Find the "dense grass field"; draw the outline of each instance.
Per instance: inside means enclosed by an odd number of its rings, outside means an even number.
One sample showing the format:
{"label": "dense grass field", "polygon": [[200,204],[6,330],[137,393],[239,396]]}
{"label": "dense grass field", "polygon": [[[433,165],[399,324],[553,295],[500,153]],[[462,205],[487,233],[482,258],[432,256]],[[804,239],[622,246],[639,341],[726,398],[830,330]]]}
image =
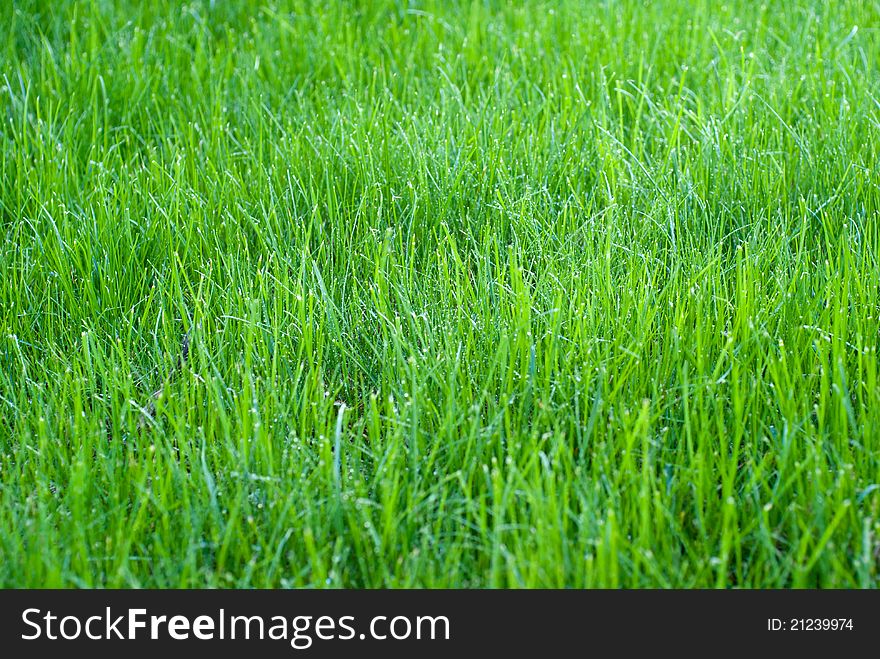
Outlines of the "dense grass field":
{"label": "dense grass field", "polygon": [[880,72],[880,5],[876,0],[527,2],[71,1],[15,0],[0,7],[0,585],[154,587],[876,587],[880,581]]}

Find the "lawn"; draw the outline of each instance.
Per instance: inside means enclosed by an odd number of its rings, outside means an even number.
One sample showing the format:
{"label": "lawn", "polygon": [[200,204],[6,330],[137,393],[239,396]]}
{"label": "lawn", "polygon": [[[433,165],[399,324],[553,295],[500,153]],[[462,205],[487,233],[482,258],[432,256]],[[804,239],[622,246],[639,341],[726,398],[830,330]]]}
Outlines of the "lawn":
{"label": "lawn", "polygon": [[0,587],[877,587],[880,581],[880,5],[876,0],[548,2],[376,1],[372,2],[17,0],[0,7]]}

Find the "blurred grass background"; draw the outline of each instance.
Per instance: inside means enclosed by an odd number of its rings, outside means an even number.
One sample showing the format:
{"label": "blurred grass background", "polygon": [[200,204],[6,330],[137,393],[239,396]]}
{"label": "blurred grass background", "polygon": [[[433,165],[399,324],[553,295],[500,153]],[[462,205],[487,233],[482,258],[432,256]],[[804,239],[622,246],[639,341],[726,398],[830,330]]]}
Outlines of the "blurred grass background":
{"label": "blurred grass background", "polygon": [[880,128],[880,5],[875,1],[710,2],[609,0],[605,2],[140,2],[16,0],[0,8],[0,581],[3,586],[218,587],[875,587],[880,565],[880,396],[877,352],[880,306],[878,132]]}

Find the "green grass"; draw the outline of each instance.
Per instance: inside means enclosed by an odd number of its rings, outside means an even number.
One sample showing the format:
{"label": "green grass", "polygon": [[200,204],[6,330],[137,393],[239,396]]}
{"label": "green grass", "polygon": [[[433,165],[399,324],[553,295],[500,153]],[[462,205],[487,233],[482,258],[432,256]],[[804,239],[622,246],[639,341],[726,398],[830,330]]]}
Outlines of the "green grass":
{"label": "green grass", "polygon": [[549,2],[148,2],[15,0],[0,7],[0,586],[635,587],[876,587],[880,578],[880,166],[880,4],[874,0]]}

